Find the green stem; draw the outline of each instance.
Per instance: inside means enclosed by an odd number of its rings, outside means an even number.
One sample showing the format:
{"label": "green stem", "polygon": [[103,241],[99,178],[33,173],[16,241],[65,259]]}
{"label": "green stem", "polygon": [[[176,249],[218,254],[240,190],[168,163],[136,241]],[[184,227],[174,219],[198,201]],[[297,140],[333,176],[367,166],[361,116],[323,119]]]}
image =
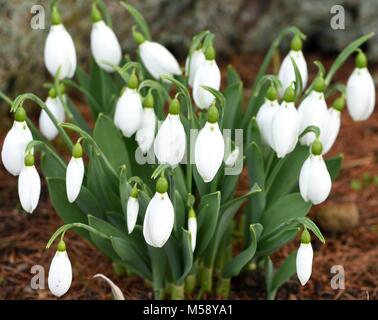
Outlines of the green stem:
{"label": "green stem", "polygon": [[197,284],[197,277],[195,273],[188,275],[185,281],[185,289],[186,293],[191,294],[192,294]]}
{"label": "green stem", "polygon": [[231,283],[231,279],[229,278],[224,278],[222,277],[218,279],[216,291],[217,296],[226,299],[228,298],[230,291]]}
{"label": "green stem", "polygon": [[173,284],[172,283],[171,294],[171,299],[174,300],[183,300],[185,296],[184,295],[184,283],[179,285]]}
{"label": "green stem", "polygon": [[212,283],[213,269],[208,267],[204,266],[201,271],[201,291],[204,293],[209,292],[207,293],[211,293],[212,289]]}
{"label": "green stem", "polygon": [[32,140],[27,146],[25,150],[25,154],[28,154],[33,148],[38,146],[41,147],[55,158],[62,166],[62,167],[66,168],[66,164],[52,148],[42,141],[36,140]]}

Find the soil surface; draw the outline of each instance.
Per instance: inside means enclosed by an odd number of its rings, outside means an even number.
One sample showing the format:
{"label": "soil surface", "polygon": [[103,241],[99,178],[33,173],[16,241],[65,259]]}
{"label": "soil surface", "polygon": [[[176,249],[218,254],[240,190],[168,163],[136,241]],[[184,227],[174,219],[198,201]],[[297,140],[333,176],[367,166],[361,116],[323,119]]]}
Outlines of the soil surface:
{"label": "soil surface", "polygon": [[[322,208],[330,203],[353,203],[358,206],[360,217],[358,226],[342,233],[323,232],[328,242],[322,246],[319,241],[313,241],[314,251],[313,273],[310,282],[302,288],[295,276],[277,292],[277,299],[378,299],[378,182],[364,183],[362,187],[351,186],[353,180],[378,176],[378,110],[367,121],[358,123],[353,122],[345,109],[342,118],[342,125],[339,137],[334,147],[327,157],[340,153],[344,153],[344,162],[341,174],[333,185],[331,195]],[[42,179],[42,194],[37,210],[31,215],[24,213],[20,207],[17,192],[17,178],[9,175],[1,166],[0,175],[0,299],[54,299],[47,288],[47,276],[54,249],[45,250],[46,243],[55,230],[63,223],[52,208],[48,198],[46,183]],[[70,248],[69,253],[73,267],[74,279],[70,290],[62,299],[112,299],[109,287],[101,280],[92,278],[97,273],[103,273],[114,281],[121,289],[127,299],[152,299],[152,293],[141,278],[120,276],[115,273],[111,262],[100,254],[93,246],[70,231],[66,236],[66,241]],[[232,280],[231,299],[265,299],[266,295],[263,276],[257,272],[248,272]],[[249,88],[262,60],[261,56],[248,56],[234,57],[230,62],[235,66],[245,81],[245,87]],[[45,269],[46,288],[42,290],[31,290],[30,282],[33,276],[30,268],[35,265],[42,265]],[[335,290],[331,288],[331,268],[335,265],[342,265],[345,273],[345,289]],[[293,242],[285,247],[272,257],[276,267],[299,243]],[[353,67],[354,63],[350,62],[338,72],[336,79],[345,82]],[[0,132],[0,145],[9,126],[3,125]],[[316,73],[316,67],[309,64],[311,77]],[[316,217],[318,206],[312,209],[311,216]],[[378,72],[378,66],[371,66],[372,74]],[[326,57],[326,69],[333,60]],[[316,55],[309,57],[309,61],[319,59]],[[241,180],[240,189],[244,188],[246,182]]]}

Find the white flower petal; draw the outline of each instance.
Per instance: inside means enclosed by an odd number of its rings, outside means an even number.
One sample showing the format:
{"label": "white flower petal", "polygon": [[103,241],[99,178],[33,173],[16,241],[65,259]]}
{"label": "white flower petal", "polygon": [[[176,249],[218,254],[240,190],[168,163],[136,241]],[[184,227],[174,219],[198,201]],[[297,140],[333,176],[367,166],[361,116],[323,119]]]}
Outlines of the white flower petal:
{"label": "white flower petal", "polygon": [[48,35],[46,40],[44,52],[44,58],[46,67],[51,75],[54,77],[60,66],[59,79],[69,78],[73,78],[76,68],[76,53],[75,49],[74,44],[71,37],[62,24],[58,25],[55,25],[51,27]]}
{"label": "white flower petal", "polygon": [[368,119],[374,110],[375,102],[375,88],[374,81],[371,76],[367,68],[356,68],[351,75],[348,80],[347,85],[347,107],[349,112],[351,116],[354,121],[362,121]]}
{"label": "white flower petal", "polygon": [[69,289],[71,285],[72,281],[72,267],[68,255],[66,251],[61,252],[57,251],[51,263],[48,276],[48,283],[49,289],[54,296],[60,297],[64,295]]}
{"label": "white flower petal", "polygon": [[234,167],[239,157],[240,152],[238,147],[236,146],[234,150],[229,154],[224,162],[227,167]]}
{"label": "white flower petal", "polygon": [[145,217],[144,222],[143,229],[143,233],[146,241],[149,245],[160,248],[164,245],[169,238],[171,234],[173,228],[174,222],[174,209],[171,201],[167,193],[161,194],[156,192],[154,196],[151,200],[148,206]]}
{"label": "white flower petal", "polygon": [[221,132],[219,128],[218,123],[213,123],[206,122],[205,126],[199,133],[197,139],[195,143],[195,161],[198,172],[202,178],[206,183],[212,181],[219,169],[222,163],[224,156],[224,140]]}
{"label": "white flower petal", "polygon": [[197,219],[194,217],[189,217],[188,220],[188,231],[190,232],[191,238],[191,242],[192,252],[194,252],[196,246],[197,230]]}
{"label": "white flower petal", "polygon": [[145,41],[139,46],[140,54],[143,63],[151,75],[156,79],[160,79],[161,76],[166,75],[181,75],[181,70],[179,64],[175,58],[165,47],[158,43],[150,41]]}
{"label": "white flower petal", "polygon": [[7,134],[4,140],[1,155],[2,161],[4,166],[9,173],[15,176],[19,175],[24,165],[25,149],[29,142],[31,142],[33,139],[32,135],[26,123],[27,122],[22,122],[14,121],[13,126]]}
{"label": "white flower petal", "polygon": [[[41,113],[39,119],[39,127],[42,134],[49,140],[53,140],[59,133],[57,129],[45,110],[41,110]],[[65,118],[65,111],[63,106],[59,98],[54,98],[48,97],[45,103],[47,107],[54,116],[59,123],[64,122]]]}
{"label": "white flower petal", "polygon": [[118,100],[117,103],[114,118],[114,122],[116,127],[120,129],[125,137],[131,137],[140,127],[142,122],[143,110],[141,98],[139,93],[135,90],[128,88],[126,89]]}
{"label": "white flower petal", "polygon": [[[200,66],[206,59],[203,50],[195,50],[192,55],[191,59],[187,58],[185,65],[185,72],[187,76],[189,73],[189,78],[188,82],[191,87],[193,87],[195,75],[198,70]],[[189,67],[189,60],[190,62],[190,70]]]}
{"label": "white flower petal", "polygon": [[323,154],[325,154],[331,149],[335,142],[339,132],[341,124],[341,113],[333,108],[329,108],[331,109],[328,109],[328,114],[326,123],[324,126],[323,131],[321,131],[320,139],[322,143],[323,147],[322,155]]}
{"label": "white flower petal", "polygon": [[69,202],[72,203],[75,201],[78,196],[80,192],[84,176],[84,163],[82,158],[78,158],[72,157],[67,167],[66,174],[66,189],[67,197]]}
{"label": "white flower petal", "polygon": [[143,113],[141,125],[136,134],[135,140],[136,140],[139,146],[143,153],[144,154],[146,154],[150,149],[154,141],[155,134],[156,128],[156,116],[154,111],[153,108],[144,108]]}
{"label": "white flower petal", "polygon": [[303,286],[307,283],[311,276],[312,271],[313,251],[311,244],[311,243],[306,244],[302,243],[301,244],[297,252],[296,261],[296,266],[297,274],[298,278]]}
{"label": "white flower petal", "polygon": [[102,20],[97,22],[92,25],[91,36],[91,48],[92,54],[98,65],[103,69],[108,72],[113,72],[116,70],[110,64],[115,65],[119,65],[121,61],[122,55],[121,47],[117,38],[113,30]]}
{"label": "white flower petal", "polygon": [[129,235],[133,230],[135,226],[137,220],[139,209],[139,204],[138,199],[130,196],[127,203],[127,223],[128,231]]}
{"label": "white flower petal", "polygon": [[24,166],[19,176],[18,181],[18,192],[20,201],[23,208],[26,212],[31,213],[34,211],[38,204],[41,188],[41,183],[39,175],[35,167],[33,166]]}
{"label": "white flower petal", "polygon": [[203,109],[208,109],[213,102],[215,98],[209,91],[205,90],[202,86],[207,86],[217,90],[220,88],[221,76],[219,68],[215,60],[205,60],[198,68],[195,75],[194,79],[193,88],[193,98],[195,103],[198,108]]}
{"label": "white flower petal", "polygon": [[179,115],[168,114],[168,115],[159,129],[154,143],[154,152],[160,164],[168,164],[172,167],[176,167],[182,160],[185,154],[186,146],[186,137],[184,128],[180,120]]}
{"label": "white flower petal", "polygon": [[275,114],[278,109],[279,105],[277,100],[271,101],[267,99],[266,99],[264,103],[260,108],[257,114],[256,120],[264,143],[267,145],[271,146],[271,143],[272,121]]}

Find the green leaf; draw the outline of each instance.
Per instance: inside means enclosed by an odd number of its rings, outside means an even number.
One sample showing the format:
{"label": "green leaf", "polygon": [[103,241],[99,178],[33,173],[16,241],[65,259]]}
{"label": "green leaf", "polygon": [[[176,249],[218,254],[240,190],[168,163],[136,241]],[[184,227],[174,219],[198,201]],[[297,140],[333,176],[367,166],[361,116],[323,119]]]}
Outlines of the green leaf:
{"label": "green leaf", "polygon": [[337,177],[338,177],[340,173],[342,168],[342,164],[344,157],[342,154],[340,155],[338,155],[326,160],[325,161],[328,171],[330,174],[332,181],[335,181]]}
{"label": "green leaf", "polygon": [[91,128],[90,130],[89,126],[84,118],[79,111],[70,98],[67,98],[67,106],[71,113],[72,113],[74,122],[77,125],[83,130],[89,133],[91,132]]}
{"label": "green leaf", "polygon": [[146,40],[150,40],[151,38],[148,26],[143,16],[136,8],[129,4],[124,2],[119,3],[131,14],[135,22],[138,26],[146,39]]}
{"label": "green leaf", "polygon": [[238,275],[244,266],[251,261],[254,256],[256,252],[257,247],[258,235],[262,233],[263,228],[261,224],[251,224],[249,228],[250,233],[251,233],[249,245],[241,252],[236,256],[231,259],[225,266],[223,270],[223,277],[230,278]]}
{"label": "green leaf", "polygon": [[224,95],[226,100],[223,121],[223,128],[230,129],[235,127],[235,121],[239,107],[242,102],[243,83],[240,81],[235,83],[227,88]]}
{"label": "green leaf", "polygon": [[198,230],[197,233],[197,242],[195,252],[195,256],[200,256],[206,249],[215,232],[216,226],[218,219],[220,206],[220,202],[221,196],[219,191],[201,197],[200,203],[198,208],[197,217]]}
{"label": "green leaf", "polygon": [[43,173],[45,177],[57,177],[64,178],[66,174],[66,167],[63,167],[61,163],[54,157],[49,153],[43,153],[41,159],[41,168]]}
{"label": "green leaf", "polygon": [[287,257],[281,265],[279,269],[275,272],[271,286],[270,290],[275,292],[284,284],[295,274],[296,270],[296,257],[297,251],[295,250]]}
{"label": "green leaf", "polygon": [[303,83],[302,79],[301,74],[295,61],[291,56],[291,60],[293,65],[295,76],[295,93],[296,101],[299,99],[302,93],[303,89]]}
{"label": "green leaf", "polygon": [[295,238],[298,233],[300,229],[300,227],[293,227],[287,226],[286,228],[281,231],[277,232],[272,236],[266,239],[259,241],[258,246],[258,250],[256,254],[258,257],[272,254],[284,245],[291,241]]}
{"label": "green leaf", "polygon": [[153,284],[154,291],[155,295],[155,299],[160,299],[163,293],[164,288],[164,284],[166,269],[166,256],[163,250],[159,248],[155,248],[151,246],[148,246],[148,249],[151,260],[151,264]]}

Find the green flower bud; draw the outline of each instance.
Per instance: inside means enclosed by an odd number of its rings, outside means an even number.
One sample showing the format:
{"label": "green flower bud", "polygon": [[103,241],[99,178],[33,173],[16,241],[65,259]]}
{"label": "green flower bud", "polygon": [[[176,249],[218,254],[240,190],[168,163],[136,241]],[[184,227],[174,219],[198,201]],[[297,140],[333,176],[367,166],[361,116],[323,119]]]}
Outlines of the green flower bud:
{"label": "green flower bud", "polygon": [[271,85],[267,91],[266,96],[267,99],[271,101],[277,100],[277,91],[275,87],[273,86],[275,85]]}
{"label": "green flower bud", "polygon": [[25,156],[24,162],[25,166],[34,166],[35,162],[35,159],[33,154],[29,153]]}
{"label": "green flower bud", "polygon": [[336,110],[340,111],[340,112],[344,109],[345,105],[345,98],[342,96],[341,96],[337,98],[333,103],[332,107]]}
{"label": "green flower bud", "polygon": [[52,25],[60,25],[61,23],[61,18],[58,10],[56,6],[55,5],[52,7],[51,14],[51,21]]}
{"label": "green flower bud", "polygon": [[138,78],[137,77],[135,73],[133,72],[130,76],[130,77],[127,84],[128,88],[133,89],[137,89],[137,88],[139,84]]}
{"label": "green flower bud", "polygon": [[92,4],[91,19],[93,23],[95,23],[100,21],[103,20],[101,13],[98,9],[96,3],[94,3]]}
{"label": "green flower bud", "polygon": [[157,180],[156,187],[156,191],[161,194],[166,193],[168,190],[168,182],[166,178],[165,177],[161,177]]}
{"label": "green flower bud", "polygon": [[134,186],[131,191],[130,194],[131,197],[136,198],[138,197],[138,192],[139,194],[138,188],[137,190],[136,186]]}
{"label": "green flower bud", "polygon": [[143,106],[146,108],[154,108],[154,98],[152,94],[150,93],[152,92],[148,92],[148,93],[145,97],[143,101]]}
{"label": "green flower bud", "polygon": [[72,156],[75,158],[81,158],[83,155],[83,149],[80,143],[78,141],[74,146],[72,150]]}
{"label": "green flower bud", "polygon": [[64,241],[63,240],[59,241],[59,242],[57,246],[57,251],[62,252],[66,251],[66,246]]}
{"label": "green flower bud", "polygon": [[55,88],[53,87],[49,89],[48,96],[51,98],[55,99],[57,97],[57,93]]}
{"label": "green flower bud", "polygon": [[289,103],[290,102],[294,102],[295,100],[295,91],[293,87],[294,86],[289,86],[286,90],[284,94],[284,101]]}
{"label": "green flower bud", "polygon": [[189,211],[188,216],[190,218],[196,218],[196,214],[193,208],[191,207]]}
{"label": "green flower bud", "polygon": [[136,30],[136,26],[135,25],[132,29],[133,38],[135,42],[139,45],[143,43],[145,40],[145,38],[143,34]]}
{"label": "green flower bud", "polygon": [[367,58],[365,54],[361,51],[357,54],[355,61],[355,64],[357,68],[366,68],[367,66]]}
{"label": "green flower bud", "polygon": [[292,40],[291,43],[291,50],[296,51],[301,51],[302,49],[302,42],[301,38],[297,35],[295,35]]}
{"label": "green flower bud", "polygon": [[176,98],[174,98],[171,102],[169,108],[169,114],[176,115],[178,115],[180,112],[180,103],[178,99]]}
{"label": "green flower bud", "polygon": [[325,81],[323,77],[319,75],[320,76],[317,76],[314,82],[314,90],[321,93],[322,92],[324,92],[326,85],[325,86]]}
{"label": "green flower bud", "polygon": [[208,110],[208,115],[207,113],[208,118],[208,122],[211,123],[217,123],[219,119],[219,113],[217,108],[213,103]]}
{"label": "green flower bud", "polygon": [[301,243],[305,244],[309,244],[311,241],[311,236],[308,230],[305,228],[302,233],[301,238]]}
{"label": "green flower bud", "polygon": [[206,61],[207,60],[214,60],[216,57],[216,52],[214,47],[212,46],[214,45],[209,45],[205,52]]}
{"label": "green flower bud", "polygon": [[24,108],[20,106],[20,108],[19,106],[15,112],[14,117],[15,121],[20,122],[24,122],[26,119],[26,112]]}
{"label": "green flower bud", "polygon": [[314,155],[321,155],[323,147],[322,144],[319,139],[315,139],[313,143],[312,144],[311,149],[311,153]]}

